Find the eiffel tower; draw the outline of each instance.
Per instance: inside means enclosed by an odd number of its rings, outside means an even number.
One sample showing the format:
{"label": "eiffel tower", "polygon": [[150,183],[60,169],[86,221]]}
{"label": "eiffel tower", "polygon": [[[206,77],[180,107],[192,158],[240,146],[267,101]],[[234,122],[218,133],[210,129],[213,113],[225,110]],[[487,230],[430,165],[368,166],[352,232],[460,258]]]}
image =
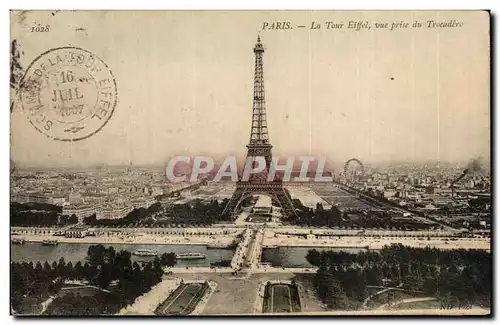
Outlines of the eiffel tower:
{"label": "eiffel tower", "polygon": [[273,202],[279,205],[284,216],[295,216],[295,212],[292,201],[287,189],[284,188],[281,180],[268,181],[267,178],[272,159],[272,146],[269,141],[265,107],[265,96],[263,70],[263,58],[264,48],[261,42],[260,36],[258,36],[257,42],[253,50],[255,54],[255,67],[252,122],[250,140],[247,146],[247,162],[254,164],[258,156],[264,157],[266,163],[266,167],[261,173],[251,174],[247,181],[240,179],[236,184],[236,188],[229,202],[223,211],[223,215],[227,215],[231,214],[233,216],[237,213],[236,209],[243,199],[251,195],[265,195],[270,196]]}

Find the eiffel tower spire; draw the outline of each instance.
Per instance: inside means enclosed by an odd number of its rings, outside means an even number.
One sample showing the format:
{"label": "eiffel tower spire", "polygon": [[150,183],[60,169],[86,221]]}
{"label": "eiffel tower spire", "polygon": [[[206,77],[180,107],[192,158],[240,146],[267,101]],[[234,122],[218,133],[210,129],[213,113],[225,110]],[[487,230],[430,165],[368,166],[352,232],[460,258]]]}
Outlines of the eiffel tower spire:
{"label": "eiffel tower spire", "polygon": [[257,42],[254,48],[255,58],[254,92],[253,93],[253,110],[251,131],[250,140],[250,145],[264,145],[269,144],[269,140],[265,106],[265,94],[263,68],[263,60],[264,48],[261,42],[260,36],[258,36]]}

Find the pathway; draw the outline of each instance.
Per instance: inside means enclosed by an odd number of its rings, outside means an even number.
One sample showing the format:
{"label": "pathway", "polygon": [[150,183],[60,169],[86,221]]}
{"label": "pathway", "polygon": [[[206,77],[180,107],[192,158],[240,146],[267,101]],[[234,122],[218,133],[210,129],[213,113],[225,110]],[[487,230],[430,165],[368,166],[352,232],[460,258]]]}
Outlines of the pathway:
{"label": "pathway", "polygon": [[390,290],[404,291],[408,291],[400,288],[403,286],[403,283],[401,283],[396,287],[387,287],[381,290],[376,292],[369,296],[365,299],[362,305],[362,308],[365,309],[368,302],[370,300],[374,297]]}
{"label": "pathway", "polygon": [[41,315],[46,311],[48,307],[53,301],[56,297],[57,296],[50,296],[47,300],[41,303],[42,310],[40,311],[39,315]]}
{"label": "pathway", "polygon": [[418,302],[427,301],[437,300],[437,298],[433,297],[422,297],[420,298],[409,298],[401,300],[395,302],[391,302],[380,306],[376,309],[383,310],[381,309],[386,309],[389,307],[393,307],[401,304],[408,303]]}

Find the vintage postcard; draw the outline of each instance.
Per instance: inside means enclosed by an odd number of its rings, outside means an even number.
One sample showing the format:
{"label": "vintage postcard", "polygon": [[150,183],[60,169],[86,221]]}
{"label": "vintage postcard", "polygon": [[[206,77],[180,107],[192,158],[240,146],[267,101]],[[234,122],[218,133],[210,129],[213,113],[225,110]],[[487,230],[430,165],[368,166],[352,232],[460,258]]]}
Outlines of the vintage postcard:
{"label": "vintage postcard", "polygon": [[11,11],[10,140],[10,309],[12,315],[124,315],[243,315],[248,316],[359,315],[490,315],[492,289],[490,131],[490,12],[482,11],[55,11]]}

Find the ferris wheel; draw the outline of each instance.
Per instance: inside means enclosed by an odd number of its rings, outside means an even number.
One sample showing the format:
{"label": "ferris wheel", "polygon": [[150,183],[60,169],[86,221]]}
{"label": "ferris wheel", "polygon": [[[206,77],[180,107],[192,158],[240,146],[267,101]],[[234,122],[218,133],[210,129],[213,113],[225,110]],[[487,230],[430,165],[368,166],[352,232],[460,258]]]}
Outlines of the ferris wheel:
{"label": "ferris wheel", "polygon": [[364,175],[364,167],[362,163],[359,159],[355,158],[351,158],[345,163],[344,168],[344,176],[347,182],[348,181],[353,181],[357,178]]}

